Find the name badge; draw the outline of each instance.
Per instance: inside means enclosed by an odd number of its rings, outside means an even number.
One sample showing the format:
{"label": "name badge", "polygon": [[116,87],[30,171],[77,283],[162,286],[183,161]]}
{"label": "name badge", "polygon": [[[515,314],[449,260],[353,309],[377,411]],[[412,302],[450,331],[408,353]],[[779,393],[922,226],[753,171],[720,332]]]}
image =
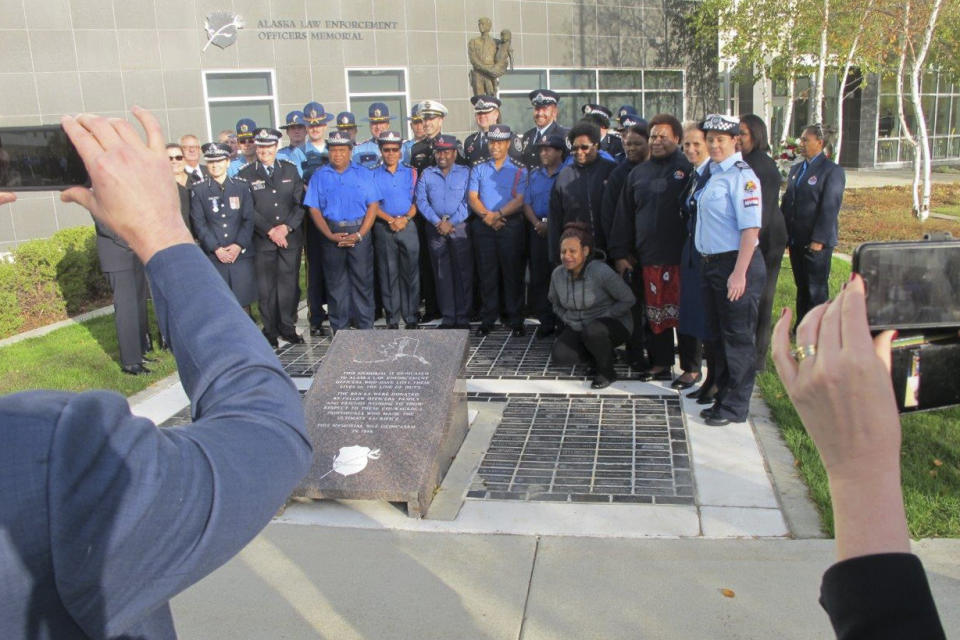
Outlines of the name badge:
{"label": "name badge", "polygon": [[234,210],[240,210],[240,198],[237,196],[231,196],[229,199],[230,208]]}
{"label": "name badge", "polygon": [[265,180],[257,180],[250,183],[251,189],[254,191],[263,190],[265,187]]}
{"label": "name badge", "polygon": [[284,183],[288,183],[292,182],[292,178],[290,179],[282,179],[281,182]]}

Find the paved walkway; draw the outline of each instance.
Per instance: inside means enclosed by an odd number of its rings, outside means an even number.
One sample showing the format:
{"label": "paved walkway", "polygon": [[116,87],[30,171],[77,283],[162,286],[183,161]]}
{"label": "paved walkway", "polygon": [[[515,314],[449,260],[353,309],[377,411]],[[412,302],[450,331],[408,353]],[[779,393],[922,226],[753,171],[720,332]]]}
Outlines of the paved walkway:
{"label": "paved walkway", "polygon": [[[892,186],[908,186],[912,184],[913,178],[913,169],[845,169],[847,188],[858,188]],[[946,184],[960,182],[960,172],[954,173],[946,173],[932,172],[931,177],[933,184]]]}

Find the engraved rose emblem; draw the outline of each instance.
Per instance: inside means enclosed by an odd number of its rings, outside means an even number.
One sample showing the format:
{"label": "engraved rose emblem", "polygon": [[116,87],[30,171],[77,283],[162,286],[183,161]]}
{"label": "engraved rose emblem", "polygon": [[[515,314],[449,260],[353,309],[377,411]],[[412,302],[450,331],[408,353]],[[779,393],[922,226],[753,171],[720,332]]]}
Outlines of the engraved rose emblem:
{"label": "engraved rose emblem", "polygon": [[357,445],[346,447],[341,447],[338,454],[333,461],[333,471],[341,475],[346,476],[352,475],[360,472],[364,470],[368,464],[368,460],[376,460],[380,458],[380,449],[371,450],[370,448]]}

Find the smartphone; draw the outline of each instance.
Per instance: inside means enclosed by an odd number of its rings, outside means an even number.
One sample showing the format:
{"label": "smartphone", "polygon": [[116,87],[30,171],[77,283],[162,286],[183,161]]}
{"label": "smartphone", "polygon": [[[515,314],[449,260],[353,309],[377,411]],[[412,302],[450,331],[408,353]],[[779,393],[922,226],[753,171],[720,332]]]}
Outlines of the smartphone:
{"label": "smartphone", "polygon": [[74,146],[60,125],[0,128],[0,191],[41,191],[62,190],[74,186],[90,186],[90,181],[86,169]]}
{"label": "smartphone", "polygon": [[928,410],[960,404],[960,376],[956,375],[960,365],[960,241],[934,241],[867,243],[857,248],[853,257],[853,270],[861,274],[865,282],[868,321],[872,332],[895,328],[900,333],[892,344],[891,373],[898,409],[903,413]]}

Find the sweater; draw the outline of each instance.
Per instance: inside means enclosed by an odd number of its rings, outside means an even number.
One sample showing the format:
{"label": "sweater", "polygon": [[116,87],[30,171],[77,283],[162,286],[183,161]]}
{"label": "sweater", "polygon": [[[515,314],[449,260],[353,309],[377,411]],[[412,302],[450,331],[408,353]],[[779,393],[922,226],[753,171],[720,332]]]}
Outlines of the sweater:
{"label": "sweater", "polygon": [[575,331],[582,331],[586,325],[600,318],[611,318],[621,323],[631,333],[633,326],[631,308],[635,302],[635,298],[630,288],[613,269],[600,260],[592,260],[587,262],[579,276],[574,277],[564,266],[558,266],[552,273],[548,297],[558,318]]}

